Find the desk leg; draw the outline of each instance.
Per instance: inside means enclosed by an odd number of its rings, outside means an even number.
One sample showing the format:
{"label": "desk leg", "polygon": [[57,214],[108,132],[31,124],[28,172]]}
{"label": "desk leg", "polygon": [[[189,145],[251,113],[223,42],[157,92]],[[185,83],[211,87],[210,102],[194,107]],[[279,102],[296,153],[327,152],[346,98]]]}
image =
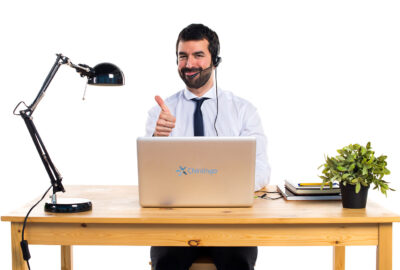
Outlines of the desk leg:
{"label": "desk leg", "polygon": [[61,246],[61,270],[73,270],[73,247],[71,246]]}
{"label": "desk leg", "polygon": [[23,259],[23,257],[20,245],[22,232],[22,223],[16,223],[12,222],[11,225],[11,231],[12,251],[12,269],[15,270],[28,270],[27,264]]}
{"label": "desk leg", "polygon": [[333,270],[345,270],[345,246],[334,246],[333,249]]}
{"label": "desk leg", "polygon": [[378,238],[377,255],[376,259],[377,265],[377,270],[392,270],[392,223],[381,223],[383,224],[378,224]]}

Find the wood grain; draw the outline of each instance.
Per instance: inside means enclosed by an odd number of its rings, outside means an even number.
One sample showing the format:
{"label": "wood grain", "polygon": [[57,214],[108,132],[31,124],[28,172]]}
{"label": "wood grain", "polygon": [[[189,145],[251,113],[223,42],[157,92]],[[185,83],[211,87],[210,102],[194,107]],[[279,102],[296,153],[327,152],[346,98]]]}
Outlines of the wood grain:
{"label": "wood grain", "polygon": [[[59,197],[78,197],[91,199],[93,203],[93,210],[89,212],[70,214],[56,214],[43,212],[43,204],[39,205],[30,215],[29,222],[66,223],[101,223],[150,224],[272,224],[313,224],[336,223],[383,223],[400,222],[400,215],[391,212],[372,202],[368,202],[366,209],[344,209],[339,201],[287,201],[283,199],[275,200],[256,199],[253,207],[247,208],[140,208],[138,201],[138,193],[137,186],[66,186],[67,192]],[[22,222],[25,215],[33,202],[2,217],[2,221]]]}
{"label": "wood grain", "polygon": [[199,224],[186,225],[178,224],[161,224],[157,225],[139,224],[64,224],[30,223],[25,235],[31,244],[60,245],[107,245],[168,246],[189,246],[195,243],[199,246],[333,246],[356,245],[378,245],[378,226],[374,224],[351,224],[332,225],[328,224],[320,225],[274,225],[251,225],[241,224],[237,225]]}
{"label": "wood grain", "polygon": [[68,246],[62,245],[61,248],[61,270],[73,270],[73,248],[72,246]]}
{"label": "wood grain", "polygon": [[23,259],[23,257],[20,245],[22,232],[22,224],[16,223],[18,224],[12,223],[11,226],[11,238],[12,244],[11,242],[12,252],[12,264],[13,270],[28,270],[27,264]]}
{"label": "wood grain", "polygon": [[377,249],[377,270],[391,270],[392,268],[392,224],[380,224],[379,227],[379,237]]}
{"label": "wood grain", "polygon": [[335,246],[333,249],[333,270],[345,270],[345,246]]}

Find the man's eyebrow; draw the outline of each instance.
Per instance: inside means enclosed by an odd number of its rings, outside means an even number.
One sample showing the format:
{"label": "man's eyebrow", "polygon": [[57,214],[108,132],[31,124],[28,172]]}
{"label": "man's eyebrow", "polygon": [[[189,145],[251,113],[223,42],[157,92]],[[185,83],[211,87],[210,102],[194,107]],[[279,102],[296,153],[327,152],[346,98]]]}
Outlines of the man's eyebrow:
{"label": "man's eyebrow", "polygon": [[[203,55],[205,54],[204,51],[196,51],[191,54],[193,55]],[[178,52],[178,55],[181,56],[186,56],[189,55],[185,52]]]}

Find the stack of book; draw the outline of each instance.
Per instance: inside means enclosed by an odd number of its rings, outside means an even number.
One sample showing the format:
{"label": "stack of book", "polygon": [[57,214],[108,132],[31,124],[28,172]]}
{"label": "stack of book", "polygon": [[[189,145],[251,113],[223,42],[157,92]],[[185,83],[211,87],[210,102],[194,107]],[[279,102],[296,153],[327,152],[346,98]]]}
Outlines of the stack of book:
{"label": "stack of book", "polygon": [[321,183],[296,182],[285,180],[284,186],[282,185],[278,185],[279,191],[286,200],[341,200],[340,189],[338,184],[334,184],[332,190],[329,185],[324,185],[321,190]]}

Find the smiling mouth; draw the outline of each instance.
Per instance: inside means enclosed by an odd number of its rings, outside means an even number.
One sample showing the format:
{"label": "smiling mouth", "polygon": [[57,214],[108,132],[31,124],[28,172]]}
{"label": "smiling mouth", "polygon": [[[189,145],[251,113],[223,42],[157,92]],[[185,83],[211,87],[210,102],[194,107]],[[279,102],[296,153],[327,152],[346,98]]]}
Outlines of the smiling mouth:
{"label": "smiling mouth", "polygon": [[191,76],[197,73],[197,71],[195,72],[185,72],[185,76]]}
{"label": "smiling mouth", "polygon": [[198,74],[203,69],[199,68],[197,68],[189,69],[185,68],[181,70],[182,74],[186,77],[188,78],[192,78],[197,77],[196,74]]}

